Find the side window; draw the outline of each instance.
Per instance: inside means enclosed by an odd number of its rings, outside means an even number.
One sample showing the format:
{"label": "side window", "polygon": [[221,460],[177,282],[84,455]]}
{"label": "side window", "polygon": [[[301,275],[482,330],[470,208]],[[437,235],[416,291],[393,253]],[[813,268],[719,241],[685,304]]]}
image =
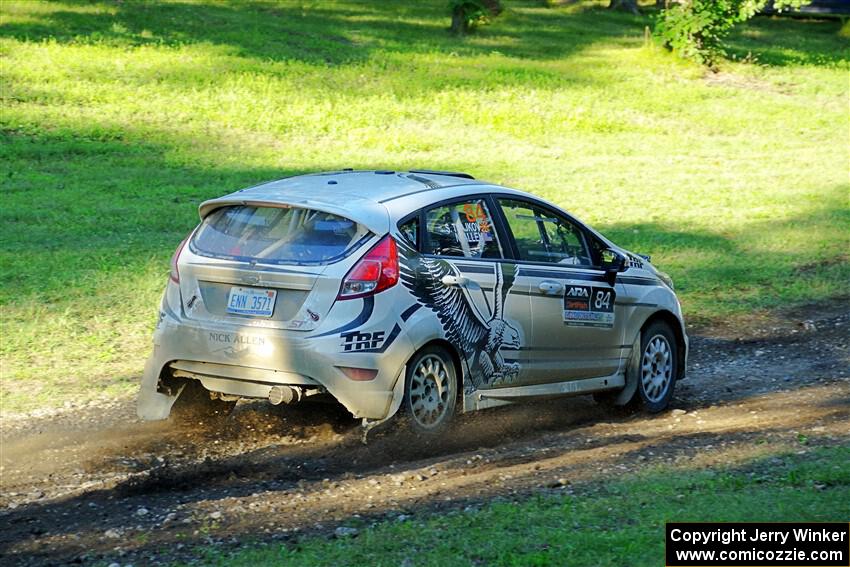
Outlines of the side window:
{"label": "side window", "polygon": [[499,203],[515,240],[520,260],[568,265],[592,266],[593,262],[584,234],[581,229],[568,219],[551,213],[544,209],[523,201],[507,199],[499,199]]}
{"label": "side window", "polygon": [[435,255],[474,258],[503,258],[502,250],[485,201],[481,199],[474,199],[431,208],[426,211],[425,239],[423,253]]}
{"label": "side window", "polygon": [[418,215],[398,226],[402,235],[409,244],[415,248],[418,248],[419,226],[419,216]]}

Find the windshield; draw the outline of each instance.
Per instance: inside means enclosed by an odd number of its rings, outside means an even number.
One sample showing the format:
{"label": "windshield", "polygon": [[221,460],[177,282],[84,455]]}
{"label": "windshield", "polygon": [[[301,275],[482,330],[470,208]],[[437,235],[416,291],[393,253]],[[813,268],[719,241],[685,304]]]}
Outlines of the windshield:
{"label": "windshield", "polygon": [[318,264],[329,263],[347,255],[362,244],[371,234],[364,226],[353,221],[333,214],[309,209],[289,207],[231,206],[220,208],[207,216],[192,240],[192,251],[198,254],[239,260],[281,264]]}

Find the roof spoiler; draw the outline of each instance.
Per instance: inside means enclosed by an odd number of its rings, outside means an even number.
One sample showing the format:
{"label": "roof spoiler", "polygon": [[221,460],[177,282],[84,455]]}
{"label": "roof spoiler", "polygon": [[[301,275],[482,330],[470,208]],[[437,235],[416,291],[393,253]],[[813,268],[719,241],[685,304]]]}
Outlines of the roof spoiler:
{"label": "roof spoiler", "polygon": [[408,171],[411,173],[431,175],[438,175],[449,176],[473,180],[476,178],[470,174],[462,172],[444,171],[437,170],[419,169],[412,169]]}

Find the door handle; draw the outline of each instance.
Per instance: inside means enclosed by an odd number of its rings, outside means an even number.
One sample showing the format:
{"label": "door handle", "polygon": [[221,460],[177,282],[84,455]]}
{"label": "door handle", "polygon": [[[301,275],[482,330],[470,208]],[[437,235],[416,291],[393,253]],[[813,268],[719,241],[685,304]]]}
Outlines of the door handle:
{"label": "door handle", "polygon": [[459,286],[463,286],[469,283],[469,278],[462,276],[458,276],[447,274],[441,280],[444,285],[451,286],[457,285]]}
{"label": "door handle", "polygon": [[563,284],[554,281],[550,281],[546,280],[539,283],[538,288],[543,293],[552,295],[560,293],[564,288]]}

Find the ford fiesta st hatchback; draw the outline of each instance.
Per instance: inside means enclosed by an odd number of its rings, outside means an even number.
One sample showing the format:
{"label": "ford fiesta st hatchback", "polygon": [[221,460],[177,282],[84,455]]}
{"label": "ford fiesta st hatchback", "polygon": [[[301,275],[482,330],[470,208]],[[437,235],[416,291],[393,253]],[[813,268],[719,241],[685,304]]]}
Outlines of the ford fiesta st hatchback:
{"label": "ford fiesta st hatchback", "polygon": [[263,398],[277,405],[331,396],[369,427],[402,412],[417,433],[438,433],[459,413],[531,399],[593,393],[598,400],[621,405],[636,401],[653,413],[667,408],[677,380],[684,378],[688,345],[681,310],[670,279],[642,257],[622,249],[557,206],[524,192],[476,180],[469,174],[418,170],[403,172],[346,170],[293,177],[249,188],[200,204],[200,223],[175,250],[154,336],[154,350],[144,369],[137,411],[145,419],[166,419],[176,401],[214,412],[227,412],[239,398]]}

